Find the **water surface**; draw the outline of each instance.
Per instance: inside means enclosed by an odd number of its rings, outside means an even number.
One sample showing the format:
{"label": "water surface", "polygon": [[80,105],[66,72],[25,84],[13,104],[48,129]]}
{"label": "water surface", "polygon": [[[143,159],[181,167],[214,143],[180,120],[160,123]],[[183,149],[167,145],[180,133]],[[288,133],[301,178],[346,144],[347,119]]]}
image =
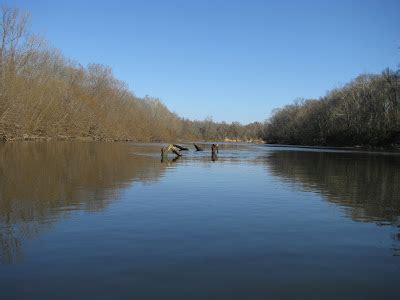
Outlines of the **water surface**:
{"label": "water surface", "polygon": [[88,298],[105,299],[116,298],[139,299],[264,299],[268,298],[307,299],[370,299],[398,297],[400,286],[400,155],[394,154],[271,147],[263,145],[222,145],[218,157],[211,157],[210,151],[198,152],[191,150],[175,161],[174,155],[161,161],[159,144],[58,142],[38,143],[0,143],[0,299],[55,299]]}

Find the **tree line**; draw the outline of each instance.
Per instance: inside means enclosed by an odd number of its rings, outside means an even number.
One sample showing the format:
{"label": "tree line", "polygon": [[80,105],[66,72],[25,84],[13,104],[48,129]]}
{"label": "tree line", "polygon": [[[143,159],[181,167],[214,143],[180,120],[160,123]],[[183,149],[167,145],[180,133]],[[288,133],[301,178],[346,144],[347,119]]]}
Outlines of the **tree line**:
{"label": "tree line", "polygon": [[270,143],[336,146],[374,146],[389,145],[400,142],[400,70],[386,70],[380,74],[363,74],[342,87],[335,89],[318,99],[300,99],[294,103],[273,111],[272,116],[263,123],[255,122],[244,126],[238,122],[216,122],[210,117],[200,121],[183,118],[172,112],[158,99],[153,97],[139,97],[129,90],[125,83],[115,78],[110,67],[99,64],[90,64],[86,67],[63,56],[61,52],[48,46],[45,41],[29,31],[29,13],[3,5],[0,8],[0,140],[26,139],[64,139],[125,140],[147,142],[206,140],[250,141],[263,140]]}
{"label": "tree line", "polygon": [[86,67],[64,57],[61,52],[48,46],[45,41],[29,31],[29,14],[18,9],[2,5],[0,9],[0,139],[47,139],[51,138],[62,139],[80,138],[98,140],[115,140],[150,141],[154,142],[180,140],[253,140],[260,136],[263,127],[261,123],[245,125],[235,122],[230,124],[223,122],[214,122],[211,117],[201,121],[193,121],[183,118],[172,112],[158,98],[148,97],[138,97],[128,89],[127,85],[114,77],[111,68],[100,64],[91,64]]}
{"label": "tree line", "polygon": [[280,109],[276,109],[270,118],[266,121],[263,136],[268,143],[336,146],[386,146],[400,143],[400,70],[395,71],[388,69],[380,74],[362,74],[344,86],[330,91],[327,95],[318,99],[301,99]]}

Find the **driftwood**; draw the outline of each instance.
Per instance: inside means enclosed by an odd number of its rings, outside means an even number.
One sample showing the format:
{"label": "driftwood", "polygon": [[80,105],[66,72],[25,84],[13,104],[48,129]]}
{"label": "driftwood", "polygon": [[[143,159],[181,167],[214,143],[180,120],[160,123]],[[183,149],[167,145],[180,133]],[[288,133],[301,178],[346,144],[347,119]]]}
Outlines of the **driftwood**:
{"label": "driftwood", "polygon": [[173,145],[168,145],[168,146],[161,148],[161,154],[162,156],[166,155],[170,152],[172,152],[176,154],[177,156],[181,156],[182,154],[180,153],[180,149],[176,147]]}
{"label": "driftwood", "polygon": [[196,151],[204,151],[204,149],[195,144],[194,145],[195,149],[196,147]]}
{"label": "driftwood", "polygon": [[188,151],[189,149],[185,147],[175,144],[172,145],[180,150],[184,151]]}

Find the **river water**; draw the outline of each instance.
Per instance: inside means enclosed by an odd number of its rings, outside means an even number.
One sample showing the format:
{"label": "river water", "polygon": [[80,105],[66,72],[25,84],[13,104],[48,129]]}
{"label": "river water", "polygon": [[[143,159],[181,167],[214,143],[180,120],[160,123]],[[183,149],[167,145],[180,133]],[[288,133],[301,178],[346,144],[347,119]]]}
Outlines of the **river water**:
{"label": "river water", "polygon": [[87,142],[18,142],[0,144],[0,299],[9,299],[314,299],[370,299],[397,298],[400,294],[400,154],[342,151],[232,144],[221,145],[218,157],[212,157],[208,144],[204,152],[195,152],[193,148],[176,161],[173,155],[161,161],[159,144],[100,143]]}

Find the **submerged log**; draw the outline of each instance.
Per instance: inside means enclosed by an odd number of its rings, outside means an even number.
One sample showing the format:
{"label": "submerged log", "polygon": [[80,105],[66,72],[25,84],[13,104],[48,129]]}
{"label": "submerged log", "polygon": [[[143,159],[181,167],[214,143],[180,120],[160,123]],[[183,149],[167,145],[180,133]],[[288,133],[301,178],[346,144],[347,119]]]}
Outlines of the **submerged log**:
{"label": "submerged log", "polygon": [[189,149],[185,147],[175,144],[173,144],[173,146],[183,151],[188,151]]}
{"label": "submerged log", "polygon": [[173,145],[168,145],[168,146],[161,148],[161,155],[163,156],[168,154],[168,152],[172,152],[176,154],[177,156],[181,156],[182,154],[180,153],[180,149],[176,147]]}
{"label": "submerged log", "polygon": [[203,151],[204,149],[195,144],[194,145],[195,149],[196,147],[196,151]]}

